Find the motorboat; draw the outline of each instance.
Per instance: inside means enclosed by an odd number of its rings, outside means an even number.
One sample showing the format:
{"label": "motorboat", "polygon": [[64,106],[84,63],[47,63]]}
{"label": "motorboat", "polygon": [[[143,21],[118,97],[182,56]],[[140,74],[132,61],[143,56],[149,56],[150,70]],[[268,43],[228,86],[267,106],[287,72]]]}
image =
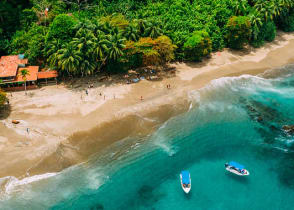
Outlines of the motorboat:
{"label": "motorboat", "polygon": [[180,175],[181,185],[183,190],[187,195],[190,192],[191,188],[191,180],[190,173],[187,171],[182,171]]}
{"label": "motorboat", "polygon": [[236,162],[232,161],[230,162],[225,164],[225,166],[226,170],[237,175],[242,176],[247,176],[249,175],[249,171],[245,169],[246,168],[242,165]]}

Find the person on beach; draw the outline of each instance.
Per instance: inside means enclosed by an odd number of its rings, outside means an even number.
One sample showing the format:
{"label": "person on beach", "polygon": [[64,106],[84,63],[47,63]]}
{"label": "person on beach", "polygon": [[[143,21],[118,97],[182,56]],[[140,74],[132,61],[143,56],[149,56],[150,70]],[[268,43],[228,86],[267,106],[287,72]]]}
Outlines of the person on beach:
{"label": "person on beach", "polygon": [[104,96],[104,101],[105,99],[105,94]]}
{"label": "person on beach", "polygon": [[142,95],[140,99],[141,99],[142,102],[143,100],[143,96]]}
{"label": "person on beach", "polygon": [[88,97],[88,90],[86,88],[86,94]]}
{"label": "person on beach", "polygon": [[102,95],[101,91],[99,95],[102,96]]}
{"label": "person on beach", "polygon": [[26,129],[28,134],[29,134],[29,128]]}

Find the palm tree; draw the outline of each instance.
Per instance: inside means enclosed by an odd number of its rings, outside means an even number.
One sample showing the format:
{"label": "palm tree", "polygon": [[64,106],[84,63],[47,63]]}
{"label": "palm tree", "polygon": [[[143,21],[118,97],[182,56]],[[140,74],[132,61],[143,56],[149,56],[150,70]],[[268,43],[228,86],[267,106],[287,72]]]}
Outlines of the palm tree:
{"label": "palm tree", "polygon": [[77,31],[81,29],[87,29],[91,31],[94,31],[96,27],[95,24],[94,24],[89,20],[84,20],[79,22],[77,22],[79,23],[74,26],[75,31]]}
{"label": "palm tree", "polygon": [[278,9],[273,1],[270,1],[258,0],[254,6],[254,7],[259,14],[261,14],[261,15],[265,21],[271,20],[279,13],[279,9]]}
{"label": "palm tree", "polygon": [[82,78],[85,72],[86,73],[89,75],[93,74],[94,70],[95,70],[96,66],[94,62],[92,62],[92,60],[83,59],[80,63],[79,67],[82,73]]}
{"label": "palm tree", "polygon": [[294,5],[294,4],[293,0],[278,0],[279,4],[281,7],[285,7],[288,8],[288,9],[293,7]]}
{"label": "palm tree", "polygon": [[20,71],[20,76],[21,74],[23,81],[24,79],[25,93],[26,94],[27,94],[26,91],[26,86],[27,76],[31,75],[30,74],[28,70],[26,69],[24,69]]}
{"label": "palm tree", "polygon": [[50,55],[50,56],[47,60],[49,63],[50,67],[57,67],[58,65],[58,52],[60,51],[58,51],[54,53]]}
{"label": "palm tree", "polygon": [[103,34],[104,32],[104,24],[100,22],[99,21],[98,19],[95,23],[95,30],[94,31],[96,36],[102,32]]}
{"label": "palm tree", "polygon": [[109,34],[113,29],[113,28],[109,22],[105,22],[100,29],[102,31],[106,34]]}
{"label": "palm tree", "polygon": [[64,46],[64,48],[59,50],[57,56],[58,63],[58,67],[63,71],[67,71],[68,74],[72,74],[70,73],[76,74],[80,64],[82,57],[80,51],[75,48],[72,44],[67,44],[69,45]]}
{"label": "palm tree", "polygon": [[50,62],[49,57],[50,59],[51,55],[56,54],[58,51],[59,50],[61,49],[62,45],[61,41],[58,39],[54,39],[50,42],[49,42],[48,46],[44,49],[44,53],[47,57],[49,62]]}
{"label": "palm tree", "polygon": [[73,46],[77,47],[77,49],[81,52],[84,57],[90,57],[93,51],[93,46],[96,41],[96,38],[92,32],[86,29],[81,28],[76,34],[76,36],[71,43]]}
{"label": "palm tree", "polygon": [[250,14],[249,15],[250,20],[251,24],[252,30],[253,39],[257,39],[257,37],[260,31],[260,28],[263,24],[262,19],[258,13],[259,12],[255,11]]}
{"label": "palm tree", "polygon": [[123,55],[123,50],[125,47],[125,46],[124,42],[126,41],[124,37],[123,39],[120,33],[119,34],[115,34],[111,36],[107,36],[109,37],[109,41],[107,53],[107,58],[114,61],[117,61],[119,57]]}
{"label": "palm tree", "polygon": [[71,43],[80,53],[82,57],[82,60],[80,64],[80,70],[82,74],[83,77],[85,73],[92,74],[94,69],[95,69],[95,64],[93,60],[94,59],[94,55],[93,55],[95,43],[97,42],[97,38],[94,35],[90,30],[84,28],[80,28],[77,32],[76,34],[76,38],[73,38],[73,40]]}
{"label": "palm tree", "polygon": [[103,33],[101,33],[97,38],[97,40],[94,45],[93,50],[94,59],[102,65],[98,66],[98,71],[105,63],[107,58],[108,46],[110,45],[109,36],[107,36]]}
{"label": "palm tree", "polygon": [[145,32],[146,27],[147,29],[148,22],[147,21],[142,19],[137,19],[139,20],[135,20],[135,22],[139,30],[140,35],[143,36]]}
{"label": "palm tree", "polygon": [[162,35],[162,32],[161,28],[159,28],[155,22],[152,22],[148,23],[146,28],[145,29],[145,36],[151,37],[152,38],[156,38],[161,35]]}
{"label": "palm tree", "polygon": [[234,13],[236,14],[234,15],[245,15],[246,11],[246,8],[247,0],[231,0],[232,5]]}
{"label": "palm tree", "polygon": [[138,29],[134,26],[130,25],[128,26],[127,26],[123,32],[123,36],[128,40],[137,41],[139,38]]}
{"label": "palm tree", "polygon": [[101,33],[97,38],[97,40],[94,45],[94,51],[93,49],[94,57],[97,59],[95,60],[100,60],[104,58],[105,57],[105,53],[106,53],[108,49],[107,47],[110,43],[108,39],[108,35],[107,37],[104,33]]}

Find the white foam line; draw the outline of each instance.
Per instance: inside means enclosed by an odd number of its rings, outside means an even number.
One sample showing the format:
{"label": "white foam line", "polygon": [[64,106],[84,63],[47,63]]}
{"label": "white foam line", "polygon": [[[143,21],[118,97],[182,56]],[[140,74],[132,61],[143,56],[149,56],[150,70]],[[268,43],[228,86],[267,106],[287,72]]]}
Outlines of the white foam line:
{"label": "white foam line", "polygon": [[189,111],[193,108],[193,104],[191,103],[190,102]]}
{"label": "white foam line", "polygon": [[52,177],[58,174],[59,173],[47,173],[45,174],[37,175],[25,178],[20,180],[13,176],[5,177],[1,178],[2,180],[7,179],[9,180],[5,186],[5,189],[6,193],[11,193],[15,188],[20,186],[29,184],[35,182]]}

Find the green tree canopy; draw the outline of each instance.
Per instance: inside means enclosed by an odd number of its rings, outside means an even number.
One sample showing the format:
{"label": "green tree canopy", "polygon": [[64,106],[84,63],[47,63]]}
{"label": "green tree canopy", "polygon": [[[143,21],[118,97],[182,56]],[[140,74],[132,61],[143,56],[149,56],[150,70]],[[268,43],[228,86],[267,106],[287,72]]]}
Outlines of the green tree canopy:
{"label": "green tree canopy", "polygon": [[212,49],[212,43],[208,33],[204,31],[197,31],[193,32],[192,36],[188,38],[184,45],[184,50],[186,55],[186,59],[193,61],[198,61],[202,59],[200,58],[207,56],[211,53]]}
{"label": "green tree canopy", "polygon": [[251,25],[250,20],[248,17],[244,16],[234,16],[228,20],[228,22],[226,26],[228,31],[227,36],[228,46],[234,49],[242,49],[244,45],[244,44],[248,43],[249,39],[251,35]]}
{"label": "green tree canopy", "polygon": [[47,40],[51,40],[56,39],[60,40],[64,43],[69,41],[74,37],[75,33],[75,27],[78,23],[78,21],[72,16],[65,14],[61,14],[57,16],[56,16],[52,23],[53,24],[50,24],[48,33],[47,38]]}

